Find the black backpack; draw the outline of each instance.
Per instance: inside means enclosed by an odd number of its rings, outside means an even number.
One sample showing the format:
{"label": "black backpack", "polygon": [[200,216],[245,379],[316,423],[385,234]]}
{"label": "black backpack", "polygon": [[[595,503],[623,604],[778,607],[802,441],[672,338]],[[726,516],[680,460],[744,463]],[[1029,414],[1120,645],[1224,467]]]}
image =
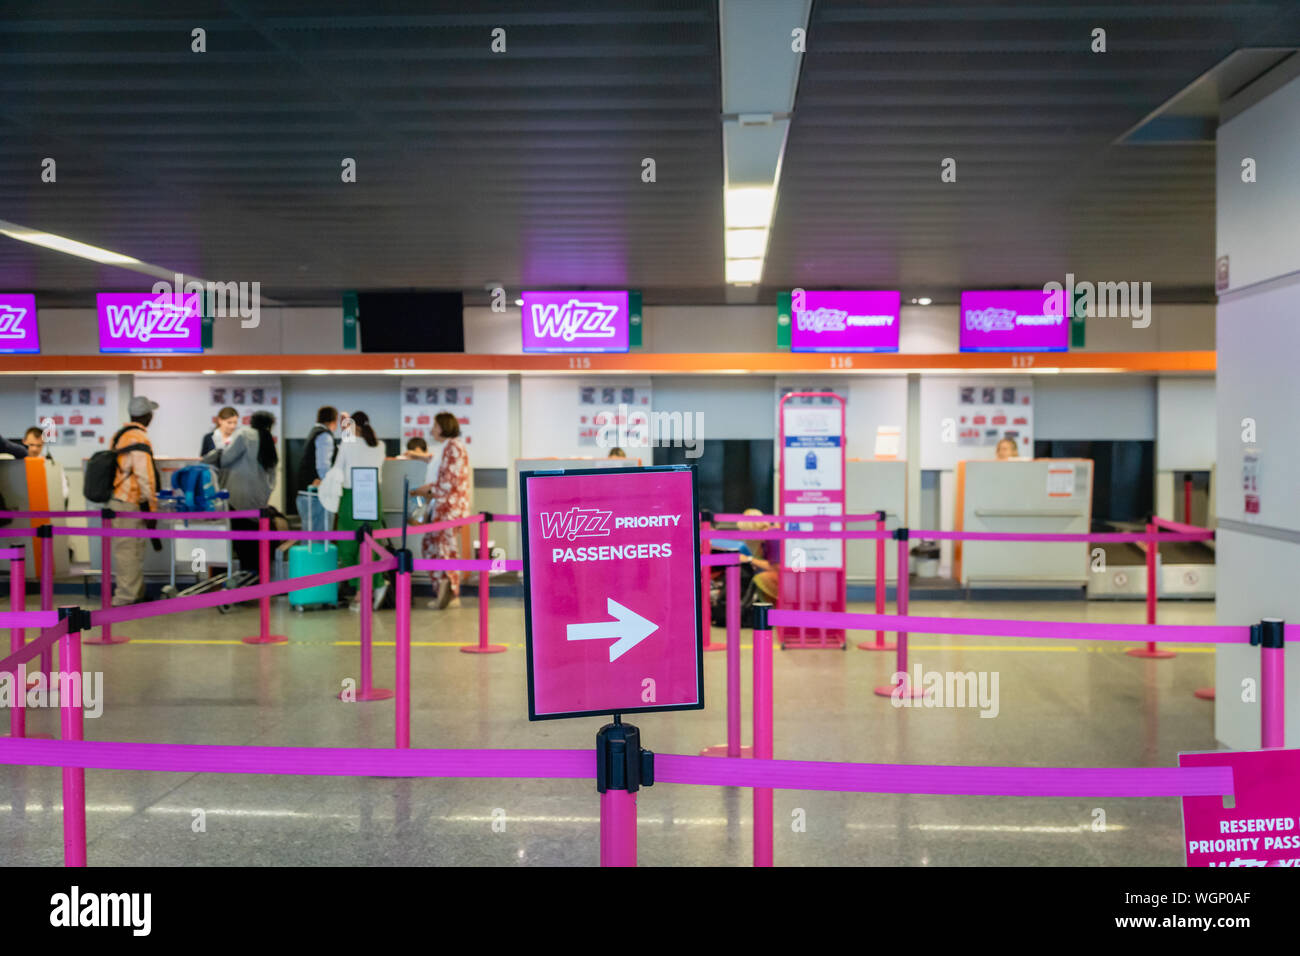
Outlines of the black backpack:
{"label": "black backpack", "polygon": [[[149,453],[151,465],[153,461],[151,447],[143,443],[134,443],[118,450],[114,447],[96,452],[87,461],[84,472],[83,491],[85,499],[89,502],[105,504],[113,498],[115,482],[117,477],[119,456],[134,451],[143,451]],[[115,446],[123,433],[130,428],[138,426],[133,423],[118,430],[112,437],[110,445]],[[157,481],[157,468],[154,464],[155,485]]]}

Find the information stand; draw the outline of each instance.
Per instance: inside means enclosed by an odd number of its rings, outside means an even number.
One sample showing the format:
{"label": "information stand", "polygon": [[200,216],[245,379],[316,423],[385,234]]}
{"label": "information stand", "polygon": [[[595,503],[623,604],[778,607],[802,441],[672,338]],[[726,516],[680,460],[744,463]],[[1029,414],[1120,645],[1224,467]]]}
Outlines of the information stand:
{"label": "information stand", "polygon": [[[793,515],[843,515],[845,511],[845,404],[843,398],[833,393],[795,392],[782,397],[779,412],[779,513]],[[846,577],[843,539],[787,539],[782,545],[777,606],[783,609],[842,613],[846,608]],[[846,631],[837,628],[781,627],[778,635],[784,648],[845,648]],[[787,530],[812,530],[813,524],[789,525]],[[831,523],[828,530],[843,530],[843,523]]]}
{"label": "information stand", "polygon": [[696,477],[693,466],[532,471],[520,474],[529,720],[614,715],[597,734],[597,789],[601,794],[601,865],[636,865],[636,790],[653,784],[653,753],[642,748],[638,729],[621,721],[624,714],[703,708],[703,635],[700,612],[700,566]]}

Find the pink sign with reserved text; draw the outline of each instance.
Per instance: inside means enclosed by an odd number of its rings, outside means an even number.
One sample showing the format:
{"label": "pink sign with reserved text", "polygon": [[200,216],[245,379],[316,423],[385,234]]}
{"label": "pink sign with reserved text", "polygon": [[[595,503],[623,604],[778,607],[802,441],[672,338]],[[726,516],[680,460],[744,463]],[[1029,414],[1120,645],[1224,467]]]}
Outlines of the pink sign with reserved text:
{"label": "pink sign with reserved text", "polygon": [[520,475],[530,720],[703,708],[703,684],[697,495],[694,470],[687,465],[652,468],[527,472]]}
{"label": "pink sign with reserved text", "polygon": [[1257,751],[1193,753],[1179,754],[1179,767],[1227,766],[1233,768],[1234,790],[1230,808],[1225,808],[1223,796],[1195,796],[1182,798],[1185,855],[1188,866],[1300,866],[1300,749],[1270,749]]}

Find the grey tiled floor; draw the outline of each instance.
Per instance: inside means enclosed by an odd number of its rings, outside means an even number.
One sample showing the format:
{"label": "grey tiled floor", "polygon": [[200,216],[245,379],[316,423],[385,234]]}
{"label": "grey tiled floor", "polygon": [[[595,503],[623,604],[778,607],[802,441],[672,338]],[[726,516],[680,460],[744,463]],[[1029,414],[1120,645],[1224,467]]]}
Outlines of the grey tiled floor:
{"label": "grey tiled floor", "polygon": [[[1165,662],[1126,657],[1118,645],[1003,638],[916,636],[911,656],[929,670],[988,670],[1000,674],[1000,715],[987,720],[971,709],[896,709],[870,691],[893,671],[893,654],[794,650],[776,653],[776,756],[785,758],[945,764],[1092,766],[1171,766],[1178,751],[1214,749],[1212,704],[1193,698],[1193,689],[1213,682],[1213,653],[1190,651]],[[90,865],[592,865],[598,861],[598,797],[586,781],[416,780],[87,771]],[[87,739],[191,743],[387,747],[392,745],[392,701],[346,704],[334,699],[344,679],[357,676],[357,646],[357,616],[346,611],[295,614],[277,603],[272,628],[291,637],[289,645],[256,647],[236,642],[257,629],[257,610],[204,611],[119,626],[132,644],[85,648],[85,669],[105,672],[104,716],[87,722]],[[1181,865],[1179,802],[1175,799],[1094,800],[949,797],[777,792],[776,861],[788,865]],[[460,654],[455,646],[477,639],[477,607],[469,596],[459,610],[413,614],[413,689],[412,742],[415,747],[574,748],[591,746],[601,719],[527,722],[521,601],[492,602],[493,640],[512,645],[505,655]],[[747,865],[750,854],[750,791],[660,784],[639,794],[642,865]],[[59,770],[0,766],[0,862],[57,865],[62,859]],[[689,753],[725,739],[725,654],[706,654],[706,711],[638,716],[644,745],[661,753]],[[913,614],[1141,622],[1141,604],[912,602]],[[1161,623],[1213,623],[1212,603],[1163,603]],[[375,650],[377,683],[391,685],[392,645]],[[56,714],[28,712],[32,731],[57,734]],[[392,641],[393,614],[376,615],[376,639]],[[1091,830],[1096,806],[1106,811],[1106,832]],[[797,809],[806,814],[806,832],[793,832],[790,822]],[[493,831],[493,810],[505,811],[505,832]],[[198,808],[206,813],[206,832],[191,829]],[[752,661],[746,647],[741,660],[747,686]]]}

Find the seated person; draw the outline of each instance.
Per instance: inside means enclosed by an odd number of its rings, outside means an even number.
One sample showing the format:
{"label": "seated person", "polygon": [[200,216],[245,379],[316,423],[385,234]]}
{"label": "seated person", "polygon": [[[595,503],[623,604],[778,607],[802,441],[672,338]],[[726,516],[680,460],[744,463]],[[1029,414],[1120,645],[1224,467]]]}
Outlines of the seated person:
{"label": "seated person", "polygon": [[[745,542],[750,555],[742,555],[742,563],[749,563],[755,572],[753,579],[754,585],[761,594],[764,600],[775,603],[777,599],[778,589],[778,569],[775,559],[777,552],[777,542],[773,540],[753,540]],[[774,525],[762,521],[738,522],[738,528],[742,530],[759,531],[772,529]],[[762,515],[761,510],[754,508],[744,510],[744,515]]]}
{"label": "seated person", "polygon": [[432,458],[432,454],[428,449],[427,443],[423,437],[413,437],[407,441],[404,457],[417,460],[428,461]]}
{"label": "seated person", "polygon": [[1018,445],[1014,439],[1005,437],[998,442],[996,449],[996,460],[1002,461],[1007,460],[1013,460],[1019,457]]}
{"label": "seated person", "polygon": [[628,457],[625,451],[620,447],[614,447],[608,453],[607,458],[614,459],[625,459]]}

